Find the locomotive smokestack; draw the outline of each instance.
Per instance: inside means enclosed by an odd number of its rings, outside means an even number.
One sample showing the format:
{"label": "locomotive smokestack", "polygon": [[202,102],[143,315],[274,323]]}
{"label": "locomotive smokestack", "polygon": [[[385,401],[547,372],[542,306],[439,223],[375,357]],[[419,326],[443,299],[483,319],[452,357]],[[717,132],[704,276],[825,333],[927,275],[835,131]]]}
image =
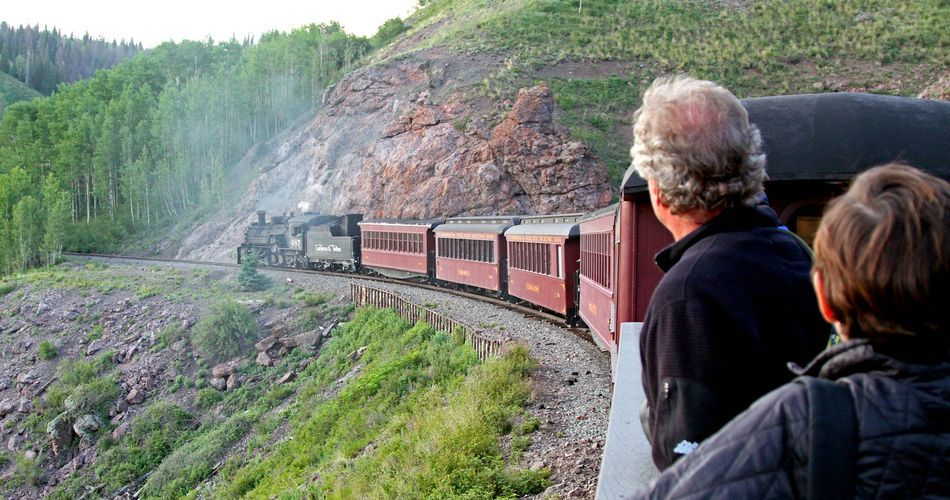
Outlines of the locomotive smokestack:
{"label": "locomotive smokestack", "polygon": [[258,221],[258,225],[262,225],[261,226],[265,225],[265,210],[259,210],[257,211]]}

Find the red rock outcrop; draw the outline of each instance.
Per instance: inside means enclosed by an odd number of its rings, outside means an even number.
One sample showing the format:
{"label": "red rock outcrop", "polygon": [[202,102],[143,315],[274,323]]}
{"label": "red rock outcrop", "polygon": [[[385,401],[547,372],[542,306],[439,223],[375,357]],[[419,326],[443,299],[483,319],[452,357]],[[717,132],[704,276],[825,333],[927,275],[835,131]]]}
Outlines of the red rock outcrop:
{"label": "red rock outcrop", "polygon": [[480,81],[489,68],[477,68],[457,60],[428,59],[423,55],[414,55],[383,65],[366,68],[347,77],[326,96],[326,104],[312,120],[284,133],[280,139],[249,153],[242,165],[260,172],[240,204],[194,231],[179,250],[178,257],[230,260],[257,208],[274,213],[315,209],[326,213],[359,212],[371,217],[425,218],[439,216],[498,214],[539,214],[592,211],[609,203],[613,194],[604,165],[582,142],[570,141],[565,127],[554,120],[555,105],[551,90],[544,85],[520,90],[515,102],[493,104],[483,97],[463,93],[464,85]]}

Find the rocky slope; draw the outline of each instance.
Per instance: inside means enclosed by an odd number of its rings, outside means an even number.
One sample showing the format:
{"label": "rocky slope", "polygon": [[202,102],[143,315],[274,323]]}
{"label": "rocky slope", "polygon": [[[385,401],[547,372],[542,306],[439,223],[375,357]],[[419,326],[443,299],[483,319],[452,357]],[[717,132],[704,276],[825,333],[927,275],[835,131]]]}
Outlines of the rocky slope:
{"label": "rocky slope", "polygon": [[379,217],[422,218],[436,216],[496,214],[524,214],[591,211],[609,203],[613,195],[603,163],[582,143],[569,140],[566,128],[555,120],[555,106],[550,89],[545,86],[521,89],[515,102],[493,102],[479,93],[476,84],[498,63],[488,58],[459,59],[439,51],[426,51],[351,73],[325,96],[325,105],[310,122],[292,129],[263,157],[252,151],[240,167],[261,172],[237,205],[196,229],[176,252],[179,258],[230,260],[257,208],[274,213],[308,210],[337,213],[357,212]]}

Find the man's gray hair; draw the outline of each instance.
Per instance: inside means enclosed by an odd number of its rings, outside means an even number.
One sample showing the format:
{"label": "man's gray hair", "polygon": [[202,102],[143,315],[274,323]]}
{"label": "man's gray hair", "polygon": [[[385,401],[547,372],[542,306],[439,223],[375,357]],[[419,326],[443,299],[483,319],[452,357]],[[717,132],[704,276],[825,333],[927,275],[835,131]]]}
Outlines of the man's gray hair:
{"label": "man's gray hair", "polygon": [[714,83],[683,76],[656,79],[644,95],[643,104],[634,114],[634,144],[631,149],[635,171],[645,179],[652,178],[657,185],[663,201],[675,215],[693,211],[705,212],[736,205],[755,206],[763,195],[763,182],[768,178],[765,169],[766,158],[758,128],[749,123],[747,111],[730,91]]}

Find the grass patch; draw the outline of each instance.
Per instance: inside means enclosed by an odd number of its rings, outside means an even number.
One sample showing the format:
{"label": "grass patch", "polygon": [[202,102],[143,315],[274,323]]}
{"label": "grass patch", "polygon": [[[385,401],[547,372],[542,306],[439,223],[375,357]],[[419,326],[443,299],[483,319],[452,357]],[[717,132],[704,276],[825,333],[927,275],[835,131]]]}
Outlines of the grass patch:
{"label": "grass patch", "polygon": [[4,296],[14,291],[17,287],[16,283],[6,282],[0,284],[0,296]]}
{"label": "grass patch", "polygon": [[333,299],[335,295],[332,293],[321,293],[306,291],[298,291],[294,296],[294,299],[303,302],[305,306],[314,307],[326,303]]}
{"label": "grass patch", "polygon": [[[313,363],[289,419],[294,438],[280,443],[268,457],[254,459],[228,477],[213,494],[218,498],[299,496],[325,498],[417,498],[522,496],[541,492],[547,485],[547,471],[520,471],[502,457],[499,437],[511,429],[510,421],[521,412],[531,393],[525,379],[534,365],[523,348],[514,349],[502,359],[479,365],[472,349],[422,323],[410,326],[389,310],[362,309],[325,348],[320,363]],[[339,396],[326,401],[325,397],[345,373],[352,373],[357,362],[363,369],[339,389]],[[354,362],[348,354],[366,346],[362,359]],[[261,431],[270,426],[262,422]]]}

